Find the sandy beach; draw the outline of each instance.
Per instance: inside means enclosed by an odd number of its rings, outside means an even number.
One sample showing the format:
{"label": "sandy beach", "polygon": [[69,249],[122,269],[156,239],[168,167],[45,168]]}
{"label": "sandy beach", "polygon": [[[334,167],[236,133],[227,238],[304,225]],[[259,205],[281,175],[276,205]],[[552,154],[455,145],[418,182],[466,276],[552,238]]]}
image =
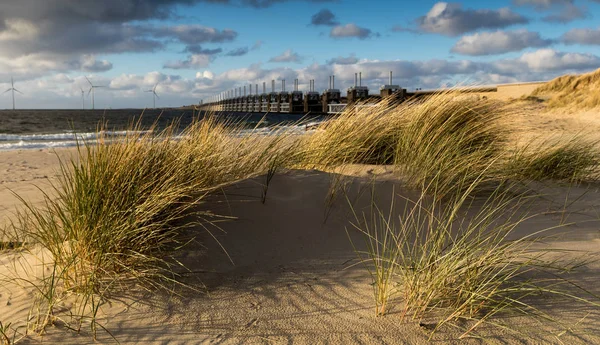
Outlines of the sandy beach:
{"label": "sandy beach", "polygon": [[[325,201],[334,174],[316,171],[289,171],[274,176],[265,203],[260,202],[262,177],[240,182],[209,198],[210,212],[237,218],[222,223],[211,231],[220,244],[202,228],[189,229],[198,240],[177,253],[177,259],[191,270],[179,270],[188,288],[175,288],[174,293],[133,289],[100,307],[99,322],[108,332],[98,331],[97,342],[111,343],[186,344],[415,344],[428,342],[432,320],[414,320],[402,317],[398,307],[385,316],[377,317],[374,310],[371,277],[359,262],[348,237],[360,246],[363,239],[348,223],[352,218],[346,201],[339,197],[328,214]],[[575,258],[585,253],[597,255],[600,247],[599,186],[583,185],[577,187],[541,186],[539,191],[545,195],[532,212],[539,215],[521,225],[515,235],[523,236],[562,222],[570,224],[552,231],[557,237],[537,244],[566,250],[563,259]],[[577,306],[572,300],[566,305],[559,299],[534,298],[532,303],[561,322],[565,329],[525,317],[513,316],[497,320],[510,329],[519,330],[518,334],[497,327],[483,326],[477,334],[484,335],[486,342],[503,344],[576,343],[600,343],[600,310],[584,304]],[[55,181],[59,157],[68,157],[74,150],[0,152],[0,181],[1,219],[6,220],[18,203],[13,191],[32,201],[41,200],[41,191],[49,191],[49,181]],[[0,292],[1,322],[24,327],[35,291],[24,280],[44,273],[40,261],[49,260],[46,254],[32,250],[21,256],[11,252],[0,255],[0,276],[10,277]],[[372,197],[381,205],[389,205],[393,187],[400,194],[403,187],[388,168],[372,166],[354,166],[344,170],[348,180],[347,195],[355,200],[358,210],[367,210]],[[34,335],[22,340],[23,343],[72,344],[96,343],[86,328],[79,333],[67,331],[58,324],[41,336]],[[600,264],[595,261],[569,276],[592,293],[600,295],[598,276]],[[459,340],[460,332],[446,328],[433,334],[433,343],[481,343],[479,339]],[[551,117],[544,125],[565,127]],[[69,310],[67,300],[63,310]],[[592,121],[592,116],[581,116]],[[523,122],[531,124],[530,117]]]}

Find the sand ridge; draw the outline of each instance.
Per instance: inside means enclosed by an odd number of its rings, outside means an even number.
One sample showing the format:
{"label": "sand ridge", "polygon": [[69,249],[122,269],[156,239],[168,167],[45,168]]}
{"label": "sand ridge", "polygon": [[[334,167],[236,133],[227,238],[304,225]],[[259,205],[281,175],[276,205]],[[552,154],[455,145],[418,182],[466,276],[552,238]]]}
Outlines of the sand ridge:
{"label": "sand ridge", "polygon": [[[427,320],[400,319],[398,307],[385,317],[375,317],[370,276],[358,262],[347,235],[349,212],[344,200],[338,199],[326,220],[324,202],[333,174],[315,171],[294,171],[274,176],[265,204],[260,201],[262,177],[241,182],[226,189],[225,193],[212,196],[211,211],[223,215],[236,215],[237,220],[220,223],[221,230],[214,229],[213,233],[227,250],[226,255],[217,243],[200,228],[189,231],[198,235],[198,242],[178,253],[178,259],[189,268],[190,272],[183,271],[183,281],[198,290],[179,289],[176,295],[160,292],[133,291],[103,306],[100,321],[121,343],[236,344],[331,344],[346,343],[369,344],[415,344],[428,342]],[[398,183],[385,179],[359,177],[351,179],[346,190],[359,210],[367,208],[374,192],[378,201],[384,204],[390,201],[392,188],[402,188]],[[549,328],[540,334],[539,327],[549,327],[526,318],[504,320],[518,328],[534,330],[528,337],[517,337],[497,329],[485,330],[491,343],[554,343],[559,330]],[[600,318],[597,310],[586,311],[587,318],[581,321],[582,315],[569,309],[564,313],[552,303],[548,311],[558,315],[566,324],[577,325],[577,338],[568,334],[561,337],[562,341],[600,342],[600,335],[594,332]],[[568,226],[565,231],[577,234],[552,243],[560,248],[597,250],[600,243],[599,222]],[[25,286],[3,292],[0,298],[0,315],[17,320],[25,316],[32,291]],[[84,329],[81,336],[60,328],[51,328],[41,341],[46,343],[57,341],[68,344],[94,343]],[[586,218],[593,209],[593,201],[598,199],[598,189],[581,188],[578,192],[584,195],[572,209],[578,211],[570,217]],[[582,272],[585,287],[600,294],[596,272],[600,267],[595,263]],[[555,222],[556,214],[550,213],[522,226],[521,233]],[[460,334],[447,329],[436,334],[433,339],[445,343],[465,343],[456,339]],[[558,205],[558,198],[550,200],[540,210],[550,210]],[[107,333],[99,332],[98,338],[101,343],[109,343],[113,340]],[[350,235],[360,246],[361,236],[350,230]],[[7,273],[7,257],[3,257],[3,274]],[[564,192],[558,189],[552,191],[561,197]]]}

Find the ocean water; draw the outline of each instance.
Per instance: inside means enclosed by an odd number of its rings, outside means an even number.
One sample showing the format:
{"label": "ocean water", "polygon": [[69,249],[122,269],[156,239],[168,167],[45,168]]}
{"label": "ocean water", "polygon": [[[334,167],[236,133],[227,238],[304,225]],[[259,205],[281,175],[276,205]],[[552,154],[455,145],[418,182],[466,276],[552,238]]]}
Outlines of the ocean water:
{"label": "ocean water", "polygon": [[[156,123],[159,130],[165,127],[174,121],[178,121],[180,128],[184,128],[197,118],[201,118],[205,114],[189,109],[147,110],[137,109],[85,110],[34,110],[0,110],[0,150],[38,149],[75,146],[77,141],[94,140],[97,136],[97,130],[101,124],[105,124],[105,136],[116,138],[124,135],[133,122],[139,121],[142,130],[146,130]],[[239,134],[254,132],[268,134],[271,126],[283,126],[299,133],[304,131],[305,125],[298,125],[299,120],[305,123],[317,123],[326,119],[321,116],[306,117],[300,114],[262,114],[222,113],[217,116],[226,121],[243,121],[248,128]]]}

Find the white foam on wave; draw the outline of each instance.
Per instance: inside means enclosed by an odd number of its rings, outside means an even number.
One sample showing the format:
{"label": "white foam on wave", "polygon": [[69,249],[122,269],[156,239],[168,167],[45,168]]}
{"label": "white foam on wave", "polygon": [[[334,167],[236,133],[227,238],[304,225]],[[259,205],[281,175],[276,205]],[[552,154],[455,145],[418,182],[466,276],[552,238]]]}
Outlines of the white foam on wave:
{"label": "white foam on wave", "polygon": [[314,132],[316,127],[324,121],[317,121],[303,124],[299,124],[287,126],[273,127],[264,127],[251,129],[247,129],[241,130],[237,132],[237,136],[241,136],[254,134],[263,135],[275,135],[283,133],[290,134],[301,135]]}
{"label": "white foam on wave", "polygon": [[58,141],[67,140],[85,140],[96,139],[101,136],[106,137],[117,137],[126,135],[128,133],[147,133],[147,131],[134,132],[122,131],[102,131],[104,132],[75,133],[71,132],[42,134],[0,134],[0,141],[12,141],[10,142],[19,141],[53,141],[60,140]]}
{"label": "white foam on wave", "polygon": [[0,143],[0,151],[18,150],[25,149],[43,149],[54,148],[69,147],[73,147],[77,145],[77,141],[73,140],[74,141],[46,141],[42,142],[22,141],[11,143]]}
{"label": "white foam on wave", "polygon": [[[0,151],[34,149],[41,149],[71,147],[86,143],[94,144],[94,140],[98,139],[100,133],[60,133],[19,135],[15,134],[0,134]],[[313,132],[314,126],[320,122],[312,122],[308,124],[274,127],[265,127],[236,131],[233,135],[240,137],[251,135],[275,135],[283,133],[300,135]],[[103,137],[117,140],[121,137],[134,132],[121,131],[103,132]],[[183,139],[183,135],[177,135],[172,138],[178,140]],[[135,132],[139,134],[149,133],[147,131]]]}

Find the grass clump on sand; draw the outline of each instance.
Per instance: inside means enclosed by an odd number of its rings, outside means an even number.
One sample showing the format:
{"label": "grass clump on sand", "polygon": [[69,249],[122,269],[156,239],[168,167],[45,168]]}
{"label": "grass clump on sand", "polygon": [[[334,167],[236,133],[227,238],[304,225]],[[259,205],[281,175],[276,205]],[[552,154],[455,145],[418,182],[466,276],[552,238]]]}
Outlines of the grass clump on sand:
{"label": "grass clump on sand", "polygon": [[600,301],[592,295],[587,299],[572,295],[566,287],[578,289],[577,285],[561,279],[548,279],[547,272],[553,277],[582,263],[560,262],[549,258],[550,250],[531,250],[537,238],[543,236],[544,229],[515,239],[513,234],[516,228],[529,217],[522,209],[529,202],[526,198],[499,188],[485,200],[475,200],[471,197],[476,181],[465,188],[448,203],[431,198],[425,190],[417,199],[394,195],[403,206],[392,205],[388,212],[373,204],[370,211],[362,214],[355,212],[353,226],[365,236],[366,250],[356,252],[366,266],[373,280],[374,297],[377,315],[383,315],[395,308],[401,308],[401,318],[409,317],[415,320],[434,317],[438,320],[429,328],[433,333],[445,325],[459,327],[463,333],[461,337],[467,337],[483,324],[502,326],[494,316],[514,312],[527,316],[538,316],[545,320],[556,321],[530,303],[527,299],[540,294],[561,296],[596,307],[600,306]]}
{"label": "grass clump on sand", "polygon": [[509,156],[506,164],[503,168],[512,178],[520,180],[541,181],[552,180],[576,183],[584,181],[598,180],[598,169],[600,165],[600,154],[597,141],[588,140],[580,136],[574,136],[569,138],[551,138],[543,140],[534,140],[516,150]]}
{"label": "grass clump on sand", "polygon": [[[108,139],[100,130],[96,143],[85,143],[77,148],[76,157],[68,161],[61,161],[61,174],[52,195],[45,195],[45,207],[39,208],[25,202],[26,209],[13,224],[16,233],[25,234],[29,244],[37,244],[50,253],[54,269],[50,282],[39,289],[42,295],[52,295],[52,299],[46,299],[47,315],[51,315],[56,297],[73,292],[85,296],[83,303],[90,305],[93,313],[98,301],[116,289],[128,286],[127,282],[135,282],[144,287],[161,287],[167,281],[173,281],[172,265],[177,263],[169,260],[169,252],[186,244],[180,233],[188,224],[184,219],[206,194],[235,181],[265,173],[284,164],[294,143],[282,135],[267,136],[250,134],[240,137],[235,134],[241,125],[219,123],[211,116],[193,124],[177,135],[175,124],[157,134],[154,130],[142,131],[135,125],[123,139]],[[199,222],[210,228],[210,214],[195,214],[195,225]],[[40,327],[52,322],[52,318],[45,317]]]}
{"label": "grass clump on sand", "polygon": [[472,181],[490,178],[492,176],[481,176],[482,172],[487,172],[490,166],[496,163],[502,153],[506,131],[503,126],[503,121],[507,114],[501,103],[490,100],[480,100],[473,97],[459,95],[455,93],[446,93],[432,96],[424,101],[408,105],[403,115],[404,123],[396,145],[394,163],[410,186],[432,191],[441,196],[452,195],[459,186],[470,186]]}
{"label": "grass clump on sand", "polygon": [[316,133],[308,137],[305,144],[307,166],[328,169],[346,164],[392,164],[409,185],[416,188],[425,188],[431,184],[437,187],[428,189],[442,195],[449,194],[459,181],[471,181],[479,176],[480,172],[496,161],[500,155],[505,141],[503,121],[508,112],[498,102],[491,100],[481,100],[471,97],[457,94],[455,89],[421,99],[415,99],[399,104],[390,100],[386,100],[374,107],[349,110],[322,125]]}
{"label": "grass clump on sand", "polygon": [[392,111],[401,107],[399,103],[393,102],[389,104],[380,104],[374,107],[356,107],[348,108],[336,117],[319,125],[314,133],[306,137],[303,144],[304,158],[303,167],[327,170],[347,164],[388,164],[393,163],[394,148],[397,141],[396,137],[399,133],[397,112]]}
{"label": "grass clump on sand", "polygon": [[581,75],[567,75],[556,78],[541,86],[532,92],[531,96],[551,96],[548,105],[551,108],[571,108],[575,110],[594,108],[600,106],[600,96],[598,96],[598,91],[600,87],[600,69],[593,72]]}

